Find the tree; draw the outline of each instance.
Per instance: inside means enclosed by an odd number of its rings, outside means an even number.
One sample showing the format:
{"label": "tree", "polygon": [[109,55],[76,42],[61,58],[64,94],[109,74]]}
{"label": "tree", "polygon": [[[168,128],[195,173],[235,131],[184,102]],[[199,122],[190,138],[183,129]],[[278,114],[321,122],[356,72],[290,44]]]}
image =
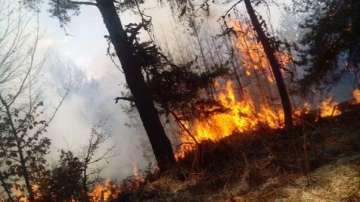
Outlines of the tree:
{"label": "tree", "polygon": [[[159,47],[155,44],[153,39],[143,42],[138,39],[134,39],[134,45],[139,56],[146,83],[153,94],[153,98],[160,114],[165,115],[168,121],[173,118],[180,128],[186,130],[191,135],[190,130],[183,125],[183,121],[188,122],[198,118],[203,118],[217,112],[226,110],[209,94],[208,88],[214,84],[214,80],[219,77],[228,74],[228,70],[226,64],[206,66],[204,71],[203,66],[198,64],[196,59],[184,64],[174,64],[174,62],[163,54]],[[146,16],[140,11],[142,22],[138,24],[134,23],[126,29],[133,36],[138,35],[140,31],[144,30],[150,32],[150,25],[151,21],[146,19]],[[134,100],[130,94],[125,92],[123,96],[115,98],[116,103],[120,100],[130,101],[132,104]],[[110,51],[108,55],[113,55]]]}
{"label": "tree", "polygon": [[360,16],[359,12],[360,6],[360,2],[355,0],[345,0],[347,1],[336,0],[322,1],[316,2],[305,0],[294,0],[296,13],[306,13],[305,21],[299,27],[306,32],[301,37],[299,45],[297,49],[300,56],[300,58],[297,62],[305,68],[305,75],[300,81],[300,85],[304,93],[308,92],[309,86],[321,87],[323,83],[327,87],[340,79],[343,73],[349,71],[358,74],[360,65],[360,42],[359,38],[360,34]]}
{"label": "tree", "polygon": [[35,28],[33,37],[29,37],[28,33],[30,26],[30,22],[22,12],[16,13],[17,7],[11,7],[10,4],[1,4],[5,9],[1,11],[0,16],[4,20],[0,22],[1,31],[0,48],[0,184],[6,192],[9,201],[16,201],[15,197],[11,191],[12,188],[17,187],[19,191],[23,192],[25,196],[31,202],[35,200],[36,196],[34,189],[40,179],[46,171],[46,161],[45,156],[49,153],[50,140],[43,135],[54,116],[64,100],[65,96],[61,100],[55,111],[48,120],[44,113],[43,108],[43,103],[40,99],[40,92],[37,87],[38,75],[44,62],[37,54],[37,48],[39,40],[39,34],[38,27]]}
{"label": "tree", "polygon": [[100,147],[104,144],[107,138],[103,132],[98,128],[95,127],[91,129],[91,135],[88,144],[84,148],[84,152],[79,155],[75,155],[72,151],[67,151],[61,150],[59,163],[53,168],[49,170],[43,176],[38,184],[40,195],[37,199],[37,201],[90,201],[94,201],[89,193],[90,189],[102,180],[98,177],[101,171],[100,167],[95,168],[94,164],[107,160],[112,157],[111,152],[114,147],[107,148],[103,153],[99,152]]}
{"label": "tree", "polygon": [[71,152],[62,150],[61,153],[59,163],[56,167],[48,172],[41,180],[39,186],[40,192],[43,194],[36,200],[41,201],[78,201],[88,201],[87,197],[82,185],[83,171],[83,162]]}
{"label": "tree", "polygon": [[[266,22],[260,22],[256,14],[252,4],[251,0],[241,0],[236,3],[228,10],[224,16],[232,9],[238,4],[244,1],[247,12],[250,18],[250,20],[259,40],[264,48],[264,51],[267,57],[274,76],[280,97],[283,109],[285,121],[285,127],[289,129],[293,126],[292,115],[292,108],[291,104],[284,80],[281,72],[282,66],[279,61],[276,57],[275,52],[276,54],[276,46],[272,43],[270,39],[267,35],[262,25]],[[258,0],[254,1],[256,5],[261,3],[261,1]]]}
{"label": "tree", "polygon": [[[157,110],[154,105],[152,94],[145,82],[141,69],[141,64],[138,63],[139,59],[136,55],[136,50],[133,44],[133,36],[129,37],[121,22],[120,18],[117,11],[124,8],[126,4],[113,0],[80,1],[58,0],[49,0],[51,7],[50,11],[53,16],[58,18],[61,23],[65,24],[70,21],[70,16],[69,12],[78,13],[81,5],[89,5],[97,7],[101,14],[105,25],[109,34],[109,38],[114,48],[124,73],[126,81],[132,95],[144,127],[147,133],[159,167],[162,170],[167,169],[175,163],[171,142],[166,135],[158,114]],[[32,7],[36,1],[34,0],[26,0],[25,2]]]}
{"label": "tree", "polygon": [[84,193],[88,193],[90,188],[100,181],[99,175],[102,169],[93,165],[95,165],[102,161],[108,160],[110,158],[114,156],[111,154],[114,147],[107,148],[104,152],[100,153],[99,150],[102,145],[107,141],[108,137],[104,133],[99,127],[93,127],[91,130],[91,134],[88,143],[80,157],[82,164],[82,178],[81,182]]}
{"label": "tree", "polygon": [[[3,53],[0,57],[0,136],[0,146],[1,184],[7,194],[10,201],[14,200],[9,188],[18,183],[19,188],[26,190],[30,200],[34,201],[34,195],[32,185],[33,180],[44,170],[44,156],[46,155],[50,142],[48,138],[40,136],[45,131],[47,122],[42,120],[38,110],[42,103],[38,101],[34,100],[34,95],[31,93],[33,72],[37,68],[35,59],[36,49],[38,41],[38,35],[36,36],[32,45],[28,47],[27,46],[30,41],[27,41],[24,31],[26,25],[22,18],[14,18],[12,7],[8,7],[3,13],[7,23],[1,25],[5,28],[2,34],[1,44]],[[22,55],[24,49],[26,50],[25,55]]]}

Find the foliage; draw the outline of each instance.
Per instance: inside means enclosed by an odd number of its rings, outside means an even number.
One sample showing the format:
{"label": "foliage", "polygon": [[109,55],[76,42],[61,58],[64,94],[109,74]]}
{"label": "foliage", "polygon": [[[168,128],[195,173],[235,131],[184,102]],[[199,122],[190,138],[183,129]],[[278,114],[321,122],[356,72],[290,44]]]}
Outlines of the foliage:
{"label": "foliage", "polygon": [[0,137],[0,165],[1,169],[2,185],[5,189],[16,184],[19,188],[21,190],[29,192],[29,185],[37,183],[42,177],[46,171],[47,163],[45,157],[49,150],[50,143],[50,139],[42,135],[46,130],[47,126],[47,122],[41,119],[41,113],[38,109],[42,106],[42,103],[37,104],[30,112],[25,112],[21,109],[9,107],[4,98],[0,96],[1,108],[4,109],[5,113],[0,113],[0,126],[1,130]]}
{"label": "foliage", "polygon": [[74,152],[61,150],[60,158],[59,162],[56,166],[45,173],[38,184],[40,194],[36,200],[43,201],[89,201],[89,197],[88,194],[91,187],[92,187],[101,181],[98,177],[101,170],[92,168],[93,164],[110,158],[110,152],[112,148],[110,148],[103,153],[99,154],[98,150],[106,140],[105,136],[93,127],[88,146],[85,149],[85,153],[78,156],[73,153]]}
{"label": "foliage", "polygon": [[[137,36],[141,30],[150,31],[150,25],[151,21],[143,19],[142,23],[132,23],[127,25],[126,28],[129,38],[135,49],[135,52],[143,70],[146,82],[152,93],[154,100],[159,107],[162,113],[169,115],[175,111],[180,114],[181,119],[192,119],[195,113],[196,115],[206,114],[208,109],[219,106],[214,100],[205,96],[201,96],[201,91],[206,91],[213,85],[214,79],[227,73],[228,69],[223,66],[214,66],[208,71],[202,71],[200,66],[195,61],[191,61],[185,64],[177,65],[171,61],[162,53],[160,49],[152,40],[148,41],[141,41]],[[123,99],[132,100],[131,97],[120,97],[115,100]],[[200,110],[199,106],[203,106]]]}
{"label": "foliage", "polygon": [[[309,85],[322,86],[327,86],[339,80],[343,72],[347,70],[358,71],[360,54],[360,43],[359,39],[360,31],[360,2],[356,0],[338,1],[340,0],[333,0],[329,1],[323,1],[315,3],[310,1],[302,1],[303,5],[303,12],[312,12],[301,26],[306,32],[302,37],[299,48],[300,57],[298,64],[305,66],[306,74],[304,78],[300,81],[304,91]],[[341,69],[338,67],[346,67]]]}
{"label": "foliage", "polygon": [[39,184],[40,190],[39,190],[42,194],[38,200],[41,201],[69,201],[73,200],[80,201],[84,198],[84,192],[82,184],[83,172],[84,163],[70,151],[63,151],[62,149],[59,164],[55,168],[48,172],[48,175],[45,175]]}

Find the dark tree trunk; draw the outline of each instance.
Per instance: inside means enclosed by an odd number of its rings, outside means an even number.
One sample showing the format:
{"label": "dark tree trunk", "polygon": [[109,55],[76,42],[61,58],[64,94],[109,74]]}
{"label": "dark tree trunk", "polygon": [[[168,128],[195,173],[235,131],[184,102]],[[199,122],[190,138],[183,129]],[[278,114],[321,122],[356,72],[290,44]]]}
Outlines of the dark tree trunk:
{"label": "dark tree trunk", "polygon": [[283,108],[285,119],[285,127],[290,129],[293,125],[292,118],[292,109],[288,93],[287,92],[286,86],[280,70],[281,70],[281,65],[275,55],[275,51],[270,44],[269,40],[264,31],[259,21],[251,4],[250,0],[244,0],[246,8],[251,20],[252,24],[263,47],[266,55],[268,59],[277,85]]}
{"label": "dark tree trunk", "polygon": [[110,39],[114,47],[122,66],[128,86],[134,98],[134,101],[145,129],[147,133],[159,167],[161,170],[165,170],[175,163],[174,155],[171,144],[166,134],[160,120],[152,98],[151,92],[145,82],[141,71],[141,67],[135,55],[134,57],[134,47],[129,41],[124,29],[123,28],[115,7],[113,0],[96,0],[98,8],[101,14],[110,36]]}

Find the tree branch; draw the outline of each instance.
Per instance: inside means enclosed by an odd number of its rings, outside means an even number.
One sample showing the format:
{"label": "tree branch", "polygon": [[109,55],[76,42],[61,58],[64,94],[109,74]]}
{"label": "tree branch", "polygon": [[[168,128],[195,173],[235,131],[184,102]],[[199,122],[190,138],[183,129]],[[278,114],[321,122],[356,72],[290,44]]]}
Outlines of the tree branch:
{"label": "tree branch", "polygon": [[73,4],[80,5],[86,5],[97,6],[97,3],[92,2],[88,2],[76,1],[71,1],[71,0],[68,2]]}
{"label": "tree branch", "polygon": [[225,18],[227,14],[239,4],[244,0],[240,0],[238,1],[234,4],[227,10],[223,16],[220,17]]}

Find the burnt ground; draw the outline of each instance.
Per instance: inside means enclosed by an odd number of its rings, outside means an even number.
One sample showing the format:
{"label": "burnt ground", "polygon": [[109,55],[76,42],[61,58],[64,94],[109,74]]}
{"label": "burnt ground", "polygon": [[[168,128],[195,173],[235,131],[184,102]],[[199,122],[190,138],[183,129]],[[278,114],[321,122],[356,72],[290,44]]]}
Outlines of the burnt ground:
{"label": "burnt ground", "polygon": [[303,118],[303,124],[290,131],[264,129],[248,134],[235,134],[216,143],[209,142],[201,143],[197,151],[190,154],[184,159],[178,162],[176,168],[161,174],[154,179],[150,179],[135,192],[126,194],[126,197],[119,197],[124,201],[360,201],[360,105],[345,108],[340,116],[316,120],[311,117]]}

